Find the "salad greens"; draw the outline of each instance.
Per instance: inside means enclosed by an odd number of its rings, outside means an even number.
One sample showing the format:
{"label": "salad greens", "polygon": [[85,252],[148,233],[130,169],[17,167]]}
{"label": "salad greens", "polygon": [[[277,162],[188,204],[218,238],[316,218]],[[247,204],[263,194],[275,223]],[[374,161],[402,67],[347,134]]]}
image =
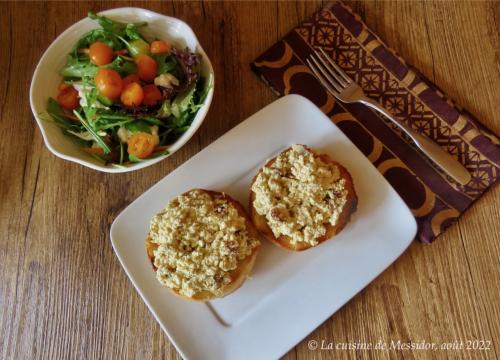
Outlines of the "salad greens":
{"label": "salad greens", "polygon": [[212,85],[211,78],[204,78],[199,71],[200,56],[187,49],[175,48],[165,40],[150,41],[140,31],[147,23],[123,23],[89,12],[88,17],[97,21],[100,27],[84,34],[76,43],[68,55],[66,65],[60,72],[64,80],[60,87],[57,99],[49,98],[46,109],[50,118],[80,145],[82,150],[110,164],[120,166],[167,154],[168,146],[176,141],[190,126],[197,112],[202,106]]}

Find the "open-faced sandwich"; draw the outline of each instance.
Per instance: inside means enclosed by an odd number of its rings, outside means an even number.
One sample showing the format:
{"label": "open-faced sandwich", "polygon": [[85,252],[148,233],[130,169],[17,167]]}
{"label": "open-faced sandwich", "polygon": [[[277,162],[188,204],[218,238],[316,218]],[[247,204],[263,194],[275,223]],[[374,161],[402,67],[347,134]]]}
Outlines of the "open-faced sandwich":
{"label": "open-faced sandwich", "polygon": [[348,222],[352,213],[357,209],[357,196],[354,189],[352,178],[346,169],[325,154],[318,154],[303,145],[293,145],[268,162],[255,177],[251,185],[250,198],[251,219],[257,229],[261,232],[270,240],[281,247],[291,250],[300,251],[316,246],[341,231]]}
{"label": "open-faced sandwich", "polygon": [[159,282],[181,297],[192,300],[205,301],[226,296],[241,286],[249,274],[254,264],[260,244],[258,233],[248,218],[241,204],[226,194],[208,190],[194,189],[176,197],[158,214],[153,217],[146,243],[146,250]]}

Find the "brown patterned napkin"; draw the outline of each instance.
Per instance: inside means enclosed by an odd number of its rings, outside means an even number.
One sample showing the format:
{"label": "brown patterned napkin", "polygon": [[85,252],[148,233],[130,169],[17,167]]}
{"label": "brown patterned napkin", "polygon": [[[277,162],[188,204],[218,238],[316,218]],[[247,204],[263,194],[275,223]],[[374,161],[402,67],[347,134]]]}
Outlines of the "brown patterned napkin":
{"label": "brown patterned napkin", "polygon": [[[450,225],[477,199],[491,186],[497,182],[500,174],[500,144],[498,138],[466,111],[458,108],[434,85],[420,73],[405,63],[393,50],[389,48],[346,6],[339,1],[315,14],[311,19],[299,25],[252,63],[253,70],[258,74],[280,95],[293,93],[303,95],[315,103],[353,142],[371,161],[397,191],[412,211],[417,220],[419,228],[417,237],[423,242],[431,242]],[[368,96],[378,101],[394,115],[418,131],[433,139],[466,166],[472,175],[472,181],[465,186],[460,186],[433,168],[404,137],[394,125],[362,105],[337,103],[323,88],[304,64],[312,49],[322,47],[364,90]]]}

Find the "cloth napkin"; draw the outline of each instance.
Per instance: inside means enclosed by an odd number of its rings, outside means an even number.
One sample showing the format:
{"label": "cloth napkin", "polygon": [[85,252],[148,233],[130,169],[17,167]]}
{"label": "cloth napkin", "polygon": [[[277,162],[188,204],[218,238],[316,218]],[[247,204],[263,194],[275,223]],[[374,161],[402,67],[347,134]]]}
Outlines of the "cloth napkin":
{"label": "cloth napkin", "polygon": [[[498,138],[469,113],[455,105],[443,92],[389,48],[343,3],[335,2],[295,28],[252,63],[252,69],[280,96],[293,93],[307,97],[319,107],[351,140],[369,159],[395,189],[410,208],[418,223],[418,240],[429,244],[449,226],[477,199],[490,187],[498,181],[500,173],[500,143]],[[460,186],[451,179],[433,168],[408,139],[390,122],[362,105],[339,103],[325,91],[306,66],[305,60],[313,50],[321,48],[364,89],[366,95],[376,100],[400,120],[415,130],[431,138],[466,166],[473,178],[466,186]]]}

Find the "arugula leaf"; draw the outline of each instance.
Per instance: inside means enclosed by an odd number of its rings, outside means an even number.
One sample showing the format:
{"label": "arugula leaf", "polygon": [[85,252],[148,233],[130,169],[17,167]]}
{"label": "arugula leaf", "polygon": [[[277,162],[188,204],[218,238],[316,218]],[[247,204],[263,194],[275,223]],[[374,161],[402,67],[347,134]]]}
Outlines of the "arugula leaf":
{"label": "arugula leaf", "polygon": [[136,121],[135,118],[131,117],[123,116],[109,116],[106,114],[100,114],[97,121],[95,122],[94,127],[98,130],[106,130],[122,126],[131,122]]}
{"label": "arugula leaf", "polygon": [[99,93],[97,98],[100,103],[105,106],[108,107],[113,105],[113,101],[107,97]]}
{"label": "arugula leaf", "polygon": [[[92,12],[88,12],[88,17],[97,21],[102,28],[100,32],[97,32],[91,36],[89,36],[89,40],[96,38],[100,39],[100,38],[115,49],[115,50],[123,48],[123,44],[126,46],[132,56],[137,56],[137,54],[145,52],[146,46],[149,51],[149,45],[143,38],[139,31],[139,28],[147,24],[147,22],[125,23],[115,21],[105,16],[97,15]],[[83,45],[88,40],[84,40]]]}
{"label": "arugula leaf", "polygon": [[158,75],[166,73],[170,73],[179,66],[175,59],[171,59],[171,60],[164,62],[159,63],[158,70]]}
{"label": "arugula leaf", "polygon": [[[94,122],[97,120],[96,117],[98,106],[94,106],[95,103],[98,102],[98,96],[99,94],[96,88],[88,84],[88,80],[84,80],[84,84],[83,93],[85,97],[85,101],[86,105],[81,107],[85,114],[86,120]],[[86,90],[90,87],[90,91]]]}
{"label": "arugula leaf", "polygon": [[104,16],[98,15],[90,11],[88,13],[88,17],[93,20],[96,20],[103,29],[110,32],[117,34],[122,34],[123,31],[126,25],[126,24],[119,22],[111,20],[111,19]]}
{"label": "arugula leaf", "polygon": [[78,49],[87,48],[93,43],[97,41],[100,41],[106,44],[115,50],[119,50],[124,47],[119,37],[128,37],[131,41],[142,37],[139,32],[138,28],[147,24],[146,22],[133,23],[127,24],[112,20],[104,16],[97,15],[89,11],[88,17],[98,22],[101,28],[91,30],[78,40],[72,52],[72,56],[77,59],[78,55]]}
{"label": "arugula leaf", "polygon": [[200,78],[203,80],[199,82],[201,89],[196,90],[199,92],[199,96],[198,103],[202,105],[205,101],[211,88],[213,87],[213,78],[211,73],[210,72],[208,79],[204,78]]}
{"label": "arugula leaf", "polygon": [[126,29],[129,24],[135,27],[141,27],[147,25],[147,22],[140,22],[132,23],[128,24],[113,20],[105,16],[99,15],[89,11],[87,16],[91,19],[96,20],[103,29],[116,34],[121,35],[126,34]]}
{"label": "arugula leaf", "polygon": [[196,113],[203,105],[209,92],[212,87],[212,78],[211,73],[208,79],[202,78],[199,79],[196,85],[196,91],[189,105],[189,111],[192,113]]}
{"label": "arugula leaf", "polygon": [[195,117],[187,111],[186,111],[182,113],[181,113],[179,117],[171,116],[167,119],[166,124],[166,126],[172,128],[173,133],[177,133],[178,129],[190,124],[190,120]]}
{"label": "arugula leaf", "polygon": [[140,162],[144,160],[142,159],[141,159],[131,154],[128,154],[129,161],[133,162],[134,163]]}
{"label": "arugula leaf", "polygon": [[49,97],[46,108],[48,114],[58,126],[66,130],[79,131],[81,130],[81,126],[67,119],[66,115],[65,115],[57,101],[53,98]]}
{"label": "arugula leaf", "polygon": [[84,94],[86,105],[82,107],[89,124],[96,132],[109,130],[113,133],[116,128],[135,121],[137,120],[133,116],[123,115],[117,112],[110,113],[110,111],[115,111],[108,108],[103,108],[96,105],[100,103],[100,98],[101,96],[98,90],[87,82],[84,81],[84,88],[82,92]]}
{"label": "arugula leaf", "polygon": [[182,114],[188,110],[193,99],[196,88],[194,83],[191,87],[178,94],[175,98],[172,103],[171,109],[172,113],[176,118],[180,118]]}
{"label": "arugula leaf", "polygon": [[69,130],[65,130],[69,133],[80,139],[87,141],[92,141],[93,139],[93,135],[87,131],[80,132],[76,132],[68,129]]}
{"label": "arugula leaf", "polygon": [[160,118],[168,118],[171,114],[172,116],[172,105],[170,100],[169,99],[165,99],[167,100],[164,100],[161,106],[156,115],[157,116]]}
{"label": "arugula leaf", "polygon": [[133,133],[138,132],[142,132],[151,133],[151,130],[149,126],[146,122],[142,121],[137,121],[126,124],[125,123],[125,128],[131,132]]}
{"label": "arugula leaf", "polygon": [[203,105],[203,103],[200,103],[196,104],[193,102],[191,102],[189,106],[189,112],[192,113],[196,113]]}
{"label": "arugula leaf", "polygon": [[79,39],[74,48],[72,52],[73,57],[78,57],[78,53],[77,50],[83,48],[87,48],[93,43],[97,41],[103,42],[115,50],[118,50],[123,48],[122,44],[116,35],[112,32],[108,31],[104,29],[93,29],[86,33],[83,37]]}
{"label": "arugula leaf", "polygon": [[77,110],[73,110],[73,112],[78,119],[79,119],[81,123],[85,128],[93,137],[95,142],[103,149],[105,154],[110,154],[111,150],[107,144],[104,141],[93,129],[87,121],[87,120],[82,117]]}
{"label": "arugula leaf", "polygon": [[174,134],[175,133],[178,135],[180,135],[187,131],[189,129],[190,125],[187,125],[180,127],[174,130]]}
{"label": "arugula leaf", "polygon": [[50,97],[49,98],[47,102],[47,105],[46,110],[47,108],[47,113],[51,115],[52,117],[56,118],[62,122],[66,122],[66,121],[61,115],[62,110],[60,106],[57,101],[54,98]]}
{"label": "arugula leaf", "polygon": [[180,67],[178,63],[175,58],[169,54],[160,54],[152,56],[158,64],[157,71],[157,75],[159,75],[167,73],[172,73],[173,70],[176,69],[180,70]]}
{"label": "arugula leaf", "polygon": [[110,64],[104,65],[104,67],[117,71],[121,76],[125,76],[137,72],[137,65],[133,62],[128,61],[124,60],[121,56],[117,56]]}
{"label": "arugula leaf", "polygon": [[127,115],[126,113],[122,114],[121,114],[117,111],[118,112],[107,114],[109,113],[102,114],[101,117],[109,120],[120,120],[135,119],[132,117]]}
{"label": "arugula leaf", "polygon": [[164,125],[164,123],[158,119],[153,117],[144,117],[140,119],[146,122],[154,125],[158,125],[160,126]]}
{"label": "arugula leaf", "polygon": [[91,64],[89,59],[81,60],[70,55],[68,58],[66,66],[62,69],[60,73],[63,77],[68,78],[74,78],[93,77],[99,68],[95,65]]}
{"label": "arugula leaf", "polygon": [[[66,66],[61,70],[61,75],[66,78],[82,78],[86,77],[93,78],[99,69],[100,67],[92,64],[89,59],[80,59],[69,55]],[[125,76],[137,72],[137,66],[135,63],[124,60],[121,56],[117,56],[111,63],[101,67],[108,68],[117,71],[121,76]]]}
{"label": "arugula leaf", "polygon": [[127,37],[131,40],[143,39],[143,38],[139,32],[139,31],[138,27],[134,24],[132,23],[130,23],[126,25],[125,29],[125,33]]}
{"label": "arugula leaf", "polygon": [[182,133],[186,131],[192,121],[194,117],[195,116],[191,114],[187,111],[183,113],[182,114],[177,125],[177,129],[174,130],[176,131],[180,131],[181,128],[187,127],[183,130],[182,131],[181,129]]}

